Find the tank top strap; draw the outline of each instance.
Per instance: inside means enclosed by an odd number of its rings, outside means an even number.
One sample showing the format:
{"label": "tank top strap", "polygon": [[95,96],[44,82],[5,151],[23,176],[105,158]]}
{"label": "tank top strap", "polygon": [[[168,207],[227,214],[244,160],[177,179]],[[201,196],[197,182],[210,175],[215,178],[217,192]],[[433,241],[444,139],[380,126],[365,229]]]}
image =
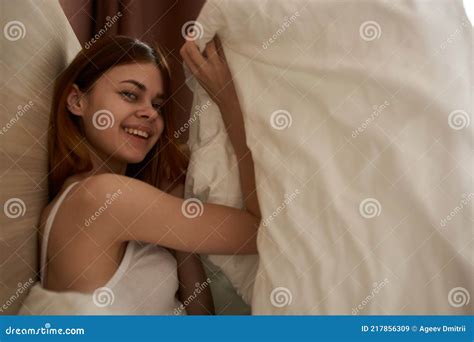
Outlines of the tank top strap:
{"label": "tank top strap", "polygon": [[46,270],[46,265],[48,242],[50,233],[53,222],[59,208],[66,196],[75,185],[79,183],[79,181],[76,181],[68,186],[60,196],[57,201],[52,208],[49,214],[44,227],[42,242],[41,246],[40,265],[40,273],[41,285],[43,285],[44,278],[44,274]]}

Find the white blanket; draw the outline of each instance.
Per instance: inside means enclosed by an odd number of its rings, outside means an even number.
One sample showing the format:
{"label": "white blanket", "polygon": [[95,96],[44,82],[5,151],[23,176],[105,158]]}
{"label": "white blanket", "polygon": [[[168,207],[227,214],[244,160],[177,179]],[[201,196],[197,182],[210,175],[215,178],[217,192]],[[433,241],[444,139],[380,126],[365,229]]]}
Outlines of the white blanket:
{"label": "white blanket", "polygon": [[[258,314],[472,314],[472,208],[474,195],[472,189],[472,51],[471,27],[460,0],[339,1],[209,0],[197,20],[197,41],[201,48],[217,33],[221,38],[243,108],[248,144],[254,157],[259,200],[263,217],[258,238],[260,261],[253,257],[211,258],[230,278],[247,300],[252,299],[252,313]],[[187,196],[240,207],[242,203],[236,161],[217,108],[197,85],[189,143],[193,154],[187,185]]]}
{"label": "white blanket", "polygon": [[65,292],[55,292],[44,289],[39,282],[32,287],[21,308],[18,314],[21,315],[124,315],[129,314],[129,311],[123,311],[111,310],[106,306],[99,306],[94,303],[92,295],[85,294],[71,291]]}

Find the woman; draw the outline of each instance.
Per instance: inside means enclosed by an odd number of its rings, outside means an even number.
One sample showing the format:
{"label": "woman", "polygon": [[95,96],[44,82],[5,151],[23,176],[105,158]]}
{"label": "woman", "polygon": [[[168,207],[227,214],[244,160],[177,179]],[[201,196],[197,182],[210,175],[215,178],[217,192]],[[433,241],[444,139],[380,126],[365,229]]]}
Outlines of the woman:
{"label": "woman", "polygon": [[[41,314],[46,305],[49,313],[68,314],[117,314],[213,314],[213,306],[209,286],[200,286],[207,282],[198,254],[237,254],[256,253],[256,235],[260,220],[260,213],[256,195],[253,163],[246,143],[240,106],[223,52],[217,39],[209,43],[203,56],[193,42],[187,42],[180,51],[184,61],[219,107],[239,161],[239,168],[246,209],[242,210],[214,204],[204,204],[199,216],[186,214],[186,202],[182,200],[186,163],[186,157],[173,139],[169,69],[162,54],[144,43],[128,37],[116,36],[103,39],[89,49],[83,49],[56,82],[49,130],[50,202],[43,212],[40,225],[41,261],[41,283],[33,287],[20,313]],[[177,294],[183,303],[187,299],[185,308],[176,298]],[[96,308],[107,307],[107,312]],[[74,307],[73,313],[67,307]]]}

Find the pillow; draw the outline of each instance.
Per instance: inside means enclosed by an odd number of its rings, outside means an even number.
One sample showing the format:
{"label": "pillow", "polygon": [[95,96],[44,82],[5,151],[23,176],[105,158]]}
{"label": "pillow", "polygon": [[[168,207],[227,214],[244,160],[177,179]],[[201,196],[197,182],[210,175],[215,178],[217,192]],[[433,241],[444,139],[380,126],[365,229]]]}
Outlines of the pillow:
{"label": "pillow", "polygon": [[[185,198],[198,198],[201,202],[216,203],[239,208],[243,206],[237,161],[230,142],[227,136],[219,110],[201,86],[194,82],[187,69],[185,68],[189,87],[194,90],[194,95],[191,115],[189,121],[189,134],[188,145],[191,151],[191,157],[188,169],[185,190]],[[235,312],[235,308],[229,309],[225,307],[228,301],[234,302],[238,301],[233,291],[222,291],[222,289],[229,289],[228,280],[232,283],[237,293],[247,305],[251,303],[253,284],[258,263],[258,255],[209,255],[204,259],[210,269],[215,271],[209,274],[213,280],[211,287],[214,292],[221,294],[217,302],[225,302],[225,306],[221,308],[216,308],[216,312],[223,310]],[[219,269],[224,273],[225,277],[218,273]],[[212,264],[219,267],[212,268]]]}
{"label": "pillow", "polygon": [[56,78],[80,49],[80,45],[74,34],[66,17],[57,1],[18,0],[2,2],[2,21],[0,77],[1,86],[0,125],[0,179],[2,214],[0,218],[0,275],[0,314],[16,314],[24,297],[37,278],[38,270],[36,228],[41,212],[47,201],[47,135],[50,106],[54,82]]}
{"label": "pillow", "polygon": [[[472,144],[471,107],[472,75],[471,28],[460,0],[428,2],[420,0],[382,1],[264,1],[208,0],[197,20],[194,37],[201,49],[217,33],[221,38],[242,106],[248,145],[254,158],[259,201],[263,218],[258,237],[259,261],[251,257],[211,257],[248,301],[251,297],[252,314],[469,314],[473,308],[469,298],[473,292],[472,275]],[[187,196],[207,201],[241,207],[242,203],[236,161],[221,118],[215,105],[195,82],[190,82],[194,89],[196,112],[192,113],[189,143],[193,155],[187,183]]]}

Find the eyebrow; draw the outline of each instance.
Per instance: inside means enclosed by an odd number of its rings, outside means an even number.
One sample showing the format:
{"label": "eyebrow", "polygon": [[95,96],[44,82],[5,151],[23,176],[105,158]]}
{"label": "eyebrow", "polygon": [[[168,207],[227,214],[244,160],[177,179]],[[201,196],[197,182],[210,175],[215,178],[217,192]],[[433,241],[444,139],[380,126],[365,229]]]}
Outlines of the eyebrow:
{"label": "eyebrow", "polygon": [[[143,84],[135,80],[131,79],[127,80],[126,80],[119,82],[122,83],[129,83],[134,85],[140,90],[144,92],[147,90],[146,86]],[[162,93],[159,93],[154,97],[162,99],[164,97]]]}

